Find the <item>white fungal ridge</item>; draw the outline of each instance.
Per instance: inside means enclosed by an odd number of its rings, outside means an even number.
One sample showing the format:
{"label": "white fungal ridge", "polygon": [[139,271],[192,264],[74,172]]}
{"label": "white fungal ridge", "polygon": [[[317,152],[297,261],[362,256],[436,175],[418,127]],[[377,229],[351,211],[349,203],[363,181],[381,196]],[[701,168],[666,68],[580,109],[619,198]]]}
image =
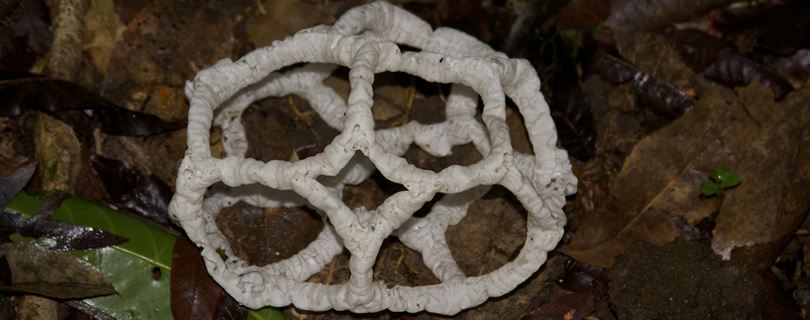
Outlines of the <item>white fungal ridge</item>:
{"label": "white fungal ridge", "polygon": [[[179,169],[175,194],[168,211],[202,250],[209,274],[236,300],[251,308],[293,305],[301,309],[316,311],[332,309],[356,312],[396,311],[414,312],[423,311],[451,315],[509,292],[538,270],[563,235],[565,195],[574,193],[576,184],[565,150],[556,148],[557,134],[533,68],[526,60],[510,59],[470,36],[450,28],[433,29],[417,17],[383,1],[348,10],[332,27],[320,26],[300,31],[292,37],[254,51],[234,63],[227,59],[201,71],[185,88],[190,102],[187,138],[188,149]],[[466,277],[453,259],[445,239],[446,228],[463,220],[469,206],[497,183],[512,192],[528,212],[526,241],[517,258],[483,277]],[[235,256],[229,243],[214,222],[221,209],[240,201],[259,207],[312,206],[322,215],[326,225],[315,241],[291,258],[263,267],[252,266]],[[294,163],[283,161],[264,162],[244,157],[248,145],[240,117],[250,103],[267,97],[289,95],[303,96],[329,125],[342,132],[319,154]],[[376,72],[405,72],[433,82],[454,83],[446,105],[446,121],[426,126],[413,121],[401,127],[375,130],[372,115],[372,83]],[[417,251],[441,283],[436,285],[391,288],[372,279],[372,267],[384,238],[394,234],[407,246]],[[343,186],[362,183],[376,168],[386,178],[407,188],[391,196],[375,209],[349,209],[341,200]],[[434,156],[447,156],[453,146],[472,142],[484,159],[470,166],[450,166],[439,172],[418,169],[401,157],[413,142]],[[523,117],[535,155],[513,151],[505,118],[505,96],[513,99]],[[351,279],[335,286],[304,281],[321,269],[346,247],[350,253]],[[347,103],[323,83],[337,65],[349,66],[351,90]],[[209,146],[209,130],[213,123],[222,126],[226,159],[212,158]],[[446,194],[424,219],[411,216],[438,193]],[[483,97],[483,124],[475,119],[478,94]],[[310,64],[282,73],[274,71],[302,61]],[[398,43],[425,50],[420,52],[400,52]],[[222,260],[216,249],[223,250],[228,260]]]}

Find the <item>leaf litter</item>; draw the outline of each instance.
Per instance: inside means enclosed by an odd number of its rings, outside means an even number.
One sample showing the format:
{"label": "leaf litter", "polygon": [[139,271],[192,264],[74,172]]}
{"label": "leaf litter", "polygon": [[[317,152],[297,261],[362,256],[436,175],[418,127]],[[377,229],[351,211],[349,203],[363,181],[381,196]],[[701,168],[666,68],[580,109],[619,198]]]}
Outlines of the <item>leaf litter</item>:
{"label": "leaf litter", "polygon": [[[586,28],[605,19],[607,25],[632,16],[639,21],[624,25],[634,30],[654,28],[694,16],[693,8],[660,10],[664,16],[627,14],[634,0],[613,1],[611,14],[605,18],[603,1],[591,1],[602,7],[582,11],[584,1],[560,1],[539,7],[537,1],[473,2],[465,9],[442,0],[435,3],[397,2],[434,24],[458,27],[517,55],[532,58],[541,76],[556,71],[574,75],[547,90],[550,100],[558,101],[557,125],[574,131],[559,136],[571,153],[582,153],[583,192],[566,207],[570,225],[563,251],[595,266],[605,266],[630,243],[642,239],[659,244],[686,234],[704,239],[715,230],[715,242],[753,269],[772,264],[807,209],[808,172],[806,143],[809,139],[803,112],[791,111],[804,101],[805,88],[784,96],[779,103],[774,103],[772,90],[731,73],[719,77],[744,80],[727,84],[747,86],[736,91],[714,86],[705,70],[691,70],[666,35],[641,32],[610,35],[578,29],[576,38],[566,38],[558,28]],[[155,115],[167,122],[183,121],[187,108],[182,91],[184,81],[221,58],[237,58],[253,48],[284,37],[301,28],[286,27],[292,19],[303,27],[330,22],[344,10],[365,1],[316,2],[312,1],[244,1],[225,4],[148,0],[113,4],[100,0],[88,18],[88,57],[76,82],[124,109]],[[521,242],[521,209],[501,190],[494,190],[470,210],[470,217],[447,233],[454,255],[468,275],[478,275],[508,261]],[[249,155],[258,158],[288,160],[300,150],[300,156],[319,152],[318,146],[328,143],[334,134],[316,117],[307,118],[309,106],[298,97],[261,101],[249,109],[245,124],[251,134]],[[564,268],[565,257],[554,252],[544,268],[516,292],[459,314],[457,318],[516,318],[551,310],[557,315],[582,316],[571,307],[610,319],[608,303],[589,294],[569,295],[570,291],[549,284]],[[184,151],[185,131],[181,130],[145,137],[126,137],[99,130],[87,140],[77,139],[88,151],[129,163],[133,169],[173,185],[175,171]],[[267,224],[266,229],[301,227],[273,239],[250,238],[267,245],[243,247],[243,254],[267,262],[308,243],[307,236],[323,226],[313,213],[236,207],[233,212],[253,212],[249,217],[224,221],[233,235],[255,229],[257,220]],[[427,122],[444,117],[436,112],[448,88],[420,82],[394,76],[390,87],[375,88],[376,125],[389,125],[407,117]],[[390,284],[415,285],[436,283],[418,255],[391,238],[382,248],[375,278]],[[614,84],[592,77],[582,60],[595,45],[610,59],[619,59],[633,76],[647,74],[652,87],[634,83]],[[357,186],[347,187],[343,195],[348,205],[373,207],[400,187],[377,177]],[[727,190],[722,197],[700,197],[700,185],[720,166],[727,166],[741,177],[740,186]],[[460,147],[447,159],[434,159],[414,148],[405,155],[408,161],[430,170],[477,159],[473,148]],[[309,281],[338,283],[348,278],[348,257],[342,254]],[[779,96],[808,82],[802,72],[802,48],[790,57],[775,57],[791,63],[790,89],[776,82]],[[341,312],[309,313],[289,307],[282,309],[289,318],[354,317]],[[531,150],[521,131],[512,131],[516,150]],[[757,52],[743,56],[763,67],[770,57]],[[732,62],[713,68],[749,68],[749,63],[733,57]],[[336,89],[348,87],[338,73],[327,82]],[[510,126],[519,127],[520,115],[507,109]],[[740,221],[765,228],[748,230],[733,227]],[[153,280],[154,268],[143,267],[136,272]],[[664,112],[657,115],[646,111],[659,100]],[[751,211],[749,201],[765,201],[758,212]],[[412,111],[405,108],[407,98],[415,88]],[[776,169],[773,177],[763,177],[763,166]],[[24,116],[12,120],[26,129]],[[393,318],[401,315],[376,313],[375,317]],[[581,55],[571,60],[572,49],[578,47]],[[608,38],[607,43],[591,42],[591,38]],[[564,20],[584,12],[592,16]],[[29,187],[41,186],[37,176]],[[430,315],[418,314],[403,317],[425,318]],[[161,281],[170,273],[160,269]],[[537,40],[543,34],[558,38]]]}

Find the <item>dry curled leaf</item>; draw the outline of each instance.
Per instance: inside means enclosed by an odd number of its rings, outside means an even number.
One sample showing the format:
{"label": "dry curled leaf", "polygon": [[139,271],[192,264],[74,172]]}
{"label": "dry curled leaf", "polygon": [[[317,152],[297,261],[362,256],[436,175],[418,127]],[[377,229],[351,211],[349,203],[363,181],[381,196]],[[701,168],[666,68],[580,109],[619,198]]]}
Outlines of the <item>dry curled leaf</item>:
{"label": "dry curled leaf", "polygon": [[625,62],[606,53],[599,53],[596,55],[595,68],[605,80],[615,83],[621,83],[632,81],[634,89],[639,97],[646,105],[650,105],[653,112],[661,116],[671,119],[677,118],[692,108],[695,103],[694,99],[670,84],[652,75],[637,68],[629,63]]}
{"label": "dry curled leaf", "polygon": [[748,58],[726,47],[724,43],[701,32],[693,30],[679,30],[670,34],[678,43],[677,48],[686,64],[697,73],[708,79],[730,87],[739,86],[745,86],[755,80],[772,89],[778,100],[794,89],[792,85],[775,70]]}

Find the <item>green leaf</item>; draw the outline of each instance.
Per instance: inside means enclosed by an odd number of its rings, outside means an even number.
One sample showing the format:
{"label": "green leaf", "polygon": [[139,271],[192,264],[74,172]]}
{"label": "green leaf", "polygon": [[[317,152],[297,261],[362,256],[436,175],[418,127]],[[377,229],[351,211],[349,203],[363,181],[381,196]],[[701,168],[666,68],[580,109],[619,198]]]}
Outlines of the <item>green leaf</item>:
{"label": "green leaf", "polygon": [[268,307],[257,310],[253,310],[249,312],[247,319],[250,320],[282,320],[286,319],[282,312],[275,308],[271,307]]}
{"label": "green leaf", "polygon": [[[116,289],[119,294],[83,300],[116,319],[171,319],[170,298],[170,278],[172,251],[176,237],[160,229],[131,216],[77,197],[67,198],[53,215],[52,219],[100,229],[128,238],[130,241],[119,245],[88,251],[74,251],[73,253],[94,265],[107,277]],[[41,200],[23,191],[8,204],[6,211],[20,214],[28,218],[38,214]]]}
{"label": "green leaf", "polygon": [[741,178],[736,174],[732,172],[729,172],[723,175],[723,179],[720,186],[722,189],[726,189],[737,185],[741,182]]}
{"label": "green leaf", "polygon": [[721,183],[722,182],[725,175],[732,172],[728,167],[720,166],[710,177],[713,181],[717,183]]}
{"label": "green leaf", "polygon": [[20,214],[20,221],[26,221],[35,215],[39,213],[42,202],[40,198],[29,194],[23,191],[17,194],[7,205],[4,211],[11,214]]}
{"label": "green leaf", "polygon": [[172,319],[170,303],[170,272],[113,246],[85,252],[77,255],[83,258],[103,272],[117,290],[118,295],[112,295],[83,300],[88,304],[117,319]]}
{"label": "green leaf", "polygon": [[171,270],[172,250],[176,238],[164,231],[127,214],[122,213],[81,198],[71,197],[63,201],[62,206],[53,214],[52,219],[100,229],[129,239],[131,240],[115,247],[120,250],[128,253],[169,271]]}
{"label": "green leaf", "polygon": [[722,193],[721,192],[716,183],[709,181],[707,181],[702,184],[701,189],[701,193],[705,196],[711,196]]}

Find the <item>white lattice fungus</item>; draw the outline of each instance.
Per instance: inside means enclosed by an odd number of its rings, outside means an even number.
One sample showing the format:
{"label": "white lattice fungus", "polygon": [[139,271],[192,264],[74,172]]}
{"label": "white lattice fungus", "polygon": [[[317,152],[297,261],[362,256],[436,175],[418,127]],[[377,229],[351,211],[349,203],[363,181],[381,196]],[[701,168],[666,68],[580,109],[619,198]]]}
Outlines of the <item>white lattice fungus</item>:
{"label": "white lattice fungus", "polygon": [[[188,149],[180,167],[170,213],[202,250],[209,274],[239,302],[251,308],[292,305],[312,311],[333,309],[368,313],[383,310],[414,312],[423,311],[450,315],[509,292],[539,269],[564,232],[563,196],[575,192],[576,178],[572,175],[566,152],[555,147],[557,135],[534,68],[524,60],[510,59],[468,35],[449,28],[431,29],[429,25],[410,13],[381,1],[349,10],[331,27],[319,25],[250,53],[234,63],[227,59],[201,71],[185,88],[190,102],[187,138]],[[445,239],[446,228],[463,219],[469,206],[497,183],[512,192],[528,212],[526,241],[517,259],[484,276],[466,277],[453,259]],[[322,214],[326,225],[318,238],[293,257],[264,267],[252,266],[235,257],[230,245],[214,222],[219,210],[240,201],[259,207],[310,206]],[[243,157],[248,146],[240,116],[249,104],[263,98],[292,94],[304,97],[328,124],[341,132],[321,153],[294,163],[283,161],[263,162]],[[454,83],[446,104],[446,121],[429,125],[412,122],[396,128],[375,130],[371,112],[374,75],[386,71],[409,73],[433,82]],[[372,267],[383,240],[392,234],[423,256],[424,262],[442,283],[436,285],[392,288],[372,280]],[[367,179],[376,168],[387,179],[407,188],[391,196],[376,208],[350,210],[341,200],[343,186],[357,184]],[[450,166],[438,173],[414,167],[401,157],[412,143],[435,156],[446,156],[453,146],[472,142],[484,159],[470,166]],[[505,96],[512,98],[523,117],[535,155],[527,155],[513,151],[505,119]],[[345,247],[350,253],[351,278],[344,284],[330,285],[306,282]],[[338,64],[350,68],[351,91],[347,102],[322,83]],[[212,158],[209,146],[209,130],[213,123],[222,127],[227,158]],[[446,194],[424,219],[411,216],[438,193]],[[479,93],[484,103],[482,123],[474,119]],[[301,62],[310,63],[282,74],[274,71]],[[400,52],[399,43],[424,50],[420,52]],[[223,250],[228,259],[223,261],[216,249]]]}

